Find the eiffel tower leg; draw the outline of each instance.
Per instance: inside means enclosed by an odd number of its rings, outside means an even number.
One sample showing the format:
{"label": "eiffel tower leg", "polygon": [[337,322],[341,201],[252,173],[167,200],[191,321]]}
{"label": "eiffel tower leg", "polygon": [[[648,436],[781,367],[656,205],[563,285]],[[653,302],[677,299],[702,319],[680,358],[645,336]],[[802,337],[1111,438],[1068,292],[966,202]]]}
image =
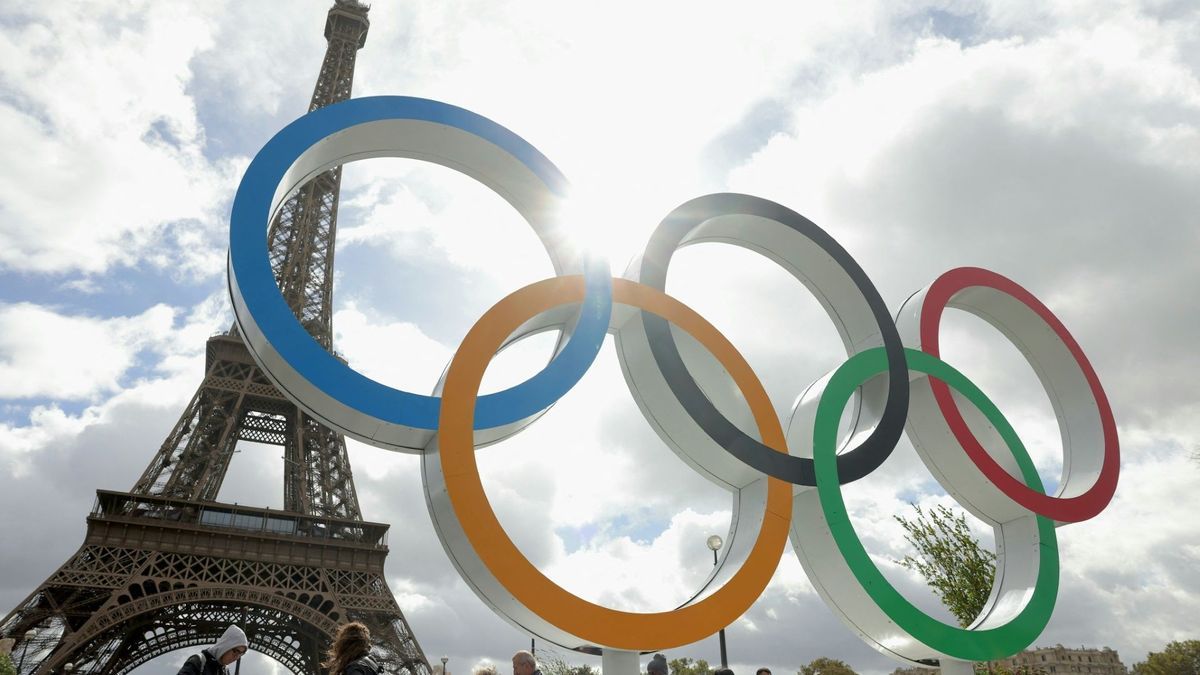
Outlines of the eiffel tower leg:
{"label": "eiffel tower leg", "polygon": [[352,621],[358,621],[368,626],[376,652],[381,652],[379,660],[389,673],[396,672],[411,675],[432,675],[421,650],[407,622],[394,602],[392,611],[351,611],[349,617]]}
{"label": "eiffel tower leg", "polygon": [[[2,625],[3,632],[19,640],[13,651],[21,650],[21,673],[52,672],[43,668],[96,614],[109,600],[121,581],[137,573],[145,565],[148,555],[143,552],[85,545],[6,618]],[[28,642],[24,640],[25,633],[32,627],[38,634]]]}
{"label": "eiffel tower leg", "polygon": [[255,382],[257,371],[252,362],[223,358],[221,339],[209,339],[210,358],[205,378],[187,408],[134,487],[133,493],[156,494],[174,498],[212,501],[216,499],[237,439],[241,417],[245,414],[247,393],[254,391],[257,386],[268,393],[276,393],[267,382]]}
{"label": "eiffel tower leg", "polygon": [[299,426],[301,431],[300,446],[303,450],[302,458],[306,481],[306,495],[309,501],[307,512],[324,516],[360,520],[361,514],[354,485],[344,437],[304,414],[300,414],[301,422]]}
{"label": "eiffel tower leg", "polygon": [[370,629],[374,649],[373,654],[389,673],[404,673],[408,675],[433,675],[426,658],[386,583],[381,569],[371,571],[328,570],[326,575],[331,587],[338,596],[339,604],[346,608],[346,620],[363,622]]}

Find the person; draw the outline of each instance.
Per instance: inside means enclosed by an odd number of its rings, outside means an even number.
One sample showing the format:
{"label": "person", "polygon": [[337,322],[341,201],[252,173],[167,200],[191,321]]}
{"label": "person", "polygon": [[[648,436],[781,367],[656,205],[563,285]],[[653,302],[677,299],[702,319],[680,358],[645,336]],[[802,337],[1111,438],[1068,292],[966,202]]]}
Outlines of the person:
{"label": "person", "polygon": [[512,660],[513,675],[542,675],[535,658],[531,652],[524,650],[520,650],[513,655]]}
{"label": "person", "polygon": [[756,675],[772,675],[771,670],[766,667],[761,667],[756,671]]}
{"label": "person", "polygon": [[734,675],[734,672],[730,668],[726,667],[716,669],[713,675]]}
{"label": "person", "polygon": [[321,664],[332,675],[378,675],[381,671],[380,665],[369,656],[371,645],[370,630],[361,622],[350,622],[339,627],[333,642],[326,654],[326,660]]}
{"label": "person", "polygon": [[213,645],[205,648],[198,654],[191,656],[178,671],[178,675],[228,675],[229,671],[227,667],[242,657],[248,651],[248,640],[241,628],[236,625],[230,625]]}
{"label": "person", "polygon": [[656,653],[650,660],[647,666],[647,671],[648,675],[668,675],[668,665],[665,656],[660,653]]}

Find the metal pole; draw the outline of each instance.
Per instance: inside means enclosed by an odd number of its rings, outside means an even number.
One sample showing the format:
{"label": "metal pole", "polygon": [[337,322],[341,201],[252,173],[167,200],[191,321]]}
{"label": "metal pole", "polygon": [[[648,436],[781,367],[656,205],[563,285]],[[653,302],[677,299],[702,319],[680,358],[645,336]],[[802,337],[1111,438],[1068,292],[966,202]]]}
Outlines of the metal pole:
{"label": "metal pole", "polygon": [[725,629],[723,628],[719,630],[720,655],[722,668],[728,668],[728,662],[726,648]]}
{"label": "metal pole", "polygon": [[29,644],[33,638],[27,632],[23,644],[22,654],[17,667],[17,675],[21,674],[23,667],[23,662],[29,650]]}
{"label": "metal pole", "polygon": [[[722,668],[728,668],[728,663],[726,647],[725,629],[721,628],[719,631],[719,640],[721,664]],[[713,548],[713,565],[716,566],[718,562],[717,550]]]}
{"label": "metal pole", "polygon": [[[247,619],[245,606],[240,608],[240,623],[243,627],[247,625]],[[240,665],[241,659],[248,650],[248,645],[245,652],[243,652],[242,656],[239,656],[235,662],[235,675],[240,675]],[[319,657],[319,649],[318,652],[318,665],[320,660]],[[264,517],[264,528],[266,519]]]}

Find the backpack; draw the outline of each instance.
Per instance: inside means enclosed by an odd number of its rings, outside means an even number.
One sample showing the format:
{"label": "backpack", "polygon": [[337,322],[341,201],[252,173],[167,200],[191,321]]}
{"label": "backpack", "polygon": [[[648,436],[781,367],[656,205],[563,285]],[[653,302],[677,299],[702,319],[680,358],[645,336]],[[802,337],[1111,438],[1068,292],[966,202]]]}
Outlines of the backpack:
{"label": "backpack", "polygon": [[226,668],[222,666],[206,650],[205,650],[188,658],[183,667],[179,670],[179,675],[205,675],[206,673],[215,674],[227,674],[228,672]]}
{"label": "backpack", "polygon": [[372,659],[367,654],[347,664],[342,674],[347,675],[379,675],[381,671],[380,666]]}

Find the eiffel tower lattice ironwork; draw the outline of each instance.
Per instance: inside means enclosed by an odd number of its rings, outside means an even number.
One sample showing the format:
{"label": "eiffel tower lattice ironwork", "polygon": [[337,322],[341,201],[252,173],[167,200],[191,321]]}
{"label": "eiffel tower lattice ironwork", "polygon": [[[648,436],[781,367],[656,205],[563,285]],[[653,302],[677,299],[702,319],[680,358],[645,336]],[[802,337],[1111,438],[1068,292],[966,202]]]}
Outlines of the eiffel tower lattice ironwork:
{"label": "eiffel tower lattice ironwork", "polygon": [[[431,675],[431,669],[384,579],[387,525],[362,521],[343,437],[304,414],[271,384],[254,362],[236,329],[208,339],[205,377],[185,411],[130,492],[98,491],[82,547],[0,623],[0,633],[16,640],[13,654],[23,673],[87,673],[123,675],[155,657],[174,650],[212,644],[229,623],[245,628],[251,648],[271,656],[295,673],[320,673],[321,654],[340,623],[356,619],[368,625],[373,635],[373,654],[388,672]],[[331,304],[336,217],[341,167],[319,174],[285,202],[268,231],[270,261],[283,295],[302,324],[323,347],[332,351]],[[284,447],[284,507],[282,511],[225,504],[215,501],[236,446],[240,439]],[[366,43],[368,7],[353,0],[335,0],[324,27],[328,45],[309,110],[350,98],[357,51]]]}

